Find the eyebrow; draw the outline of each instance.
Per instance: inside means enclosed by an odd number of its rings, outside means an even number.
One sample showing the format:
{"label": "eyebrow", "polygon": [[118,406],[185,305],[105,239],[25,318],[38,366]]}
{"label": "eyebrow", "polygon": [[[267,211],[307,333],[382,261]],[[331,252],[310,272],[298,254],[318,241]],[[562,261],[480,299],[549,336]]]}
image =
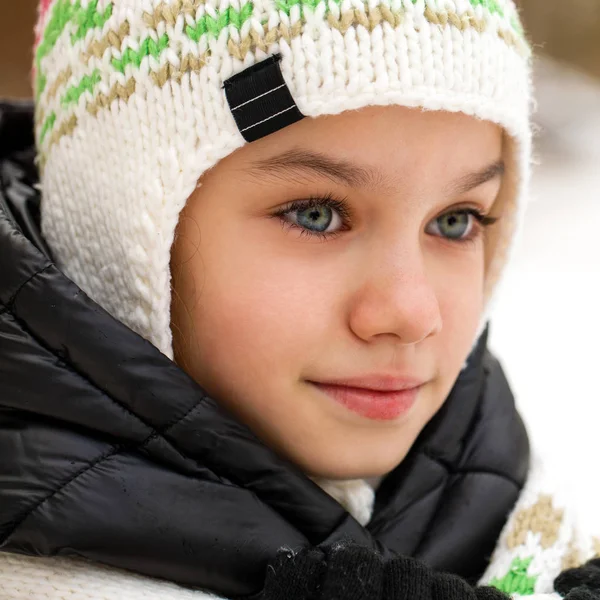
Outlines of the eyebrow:
{"label": "eyebrow", "polygon": [[451,184],[448,189],[450,194],[459,195],[465,193],[482,185],[496,178],[504,176],[505,170],[505,162],[501,159],[476,172],[467,174]]}
{"label": "eyebrow", "polygon": [[[350,161],[330,157],[324,154],[310,150],[298,149],[292,149],[278,155],[252,162],[250,170],[260,176],[267,174],[283,177],[289,177],[292,173],[317,175],[350,187],[357,187],[370,188],[381,187],[387,178],[379,169],[358,165]],[[505,171],[505,164],[501,159],[482,169],[466,175],[451,183],[448,187],[449,193],[457,195],[467,192],[497,177],[501,177]]]}

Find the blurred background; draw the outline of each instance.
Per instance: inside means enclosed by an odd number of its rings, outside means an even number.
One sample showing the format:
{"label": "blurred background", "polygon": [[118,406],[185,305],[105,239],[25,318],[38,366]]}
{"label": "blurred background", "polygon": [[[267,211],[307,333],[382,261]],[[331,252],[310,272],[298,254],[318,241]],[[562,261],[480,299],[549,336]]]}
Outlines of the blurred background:
{"label": "blurred background", "polygon": [[[600,0],[519,0],[524,20],[536,52],[535,81],[538,106],[535,118],[537,129],[535,170],[527,222],[515,267],[510,273],[491,328],[491,346],[503,362],[531,436],[552,467],[559,470],[564,492],[580,505],[581,511],[600,533],[600,484],[597,465],[600,439]],[[0,0],[0,96],[28,97],[36,0]]]}

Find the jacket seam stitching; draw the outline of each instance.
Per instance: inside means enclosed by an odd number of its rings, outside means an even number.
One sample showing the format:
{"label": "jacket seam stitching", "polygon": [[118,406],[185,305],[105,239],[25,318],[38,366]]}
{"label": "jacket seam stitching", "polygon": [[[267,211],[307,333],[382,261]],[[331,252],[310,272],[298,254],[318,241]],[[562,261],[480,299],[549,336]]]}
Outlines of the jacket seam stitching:
{"label": "jacket seam stitching", "polygon": [[0,311],[0,315],[8,312],[14,315],[13,306],[21,292],[35,279],[43,273],[55,265],[49,264],[34,273],[23,282],[13,294],[6,303],[1,303],[4,308]]}
{"label": "jacket seam stitching", "polygon": [[512,484],[518,489],[522,488],[524,484],[520,484],[515,479],[506,474],[499,471],[484,469],[480,469],[456,468],[434,456],[426,449],[423,450],[423,455],[432,461],[440,465],[450,476],[457,475],[478,474],[476,473],[483,474],[493,475],[503,479]]}
{"label": "jacket seam stitching", "polygon": [[497,477],[504,480],[512,485],[519,490],[524,486],[519,485],[517,481],[503,473],[496,471],[489,470],[483,469],[475,469],[471,470],[467,469],[459,469],[457,470],[450,471],[450,475],[460,475],[479,474],[483,474]]}
{"label": "jacket seam stitching", "polygon": [[19,517],[6,535],[0,546],[4,545],[16,531],[19,526],[30,516],[59,493],[71,483],[84,474],[114,455],[118,454],[120,450],[119,447],[112,446],[109,451],[102,454],[90,462],[86,464],[84,468],[69,476],[67,480],[59,485],[59,487],[53,490],[31,507],[27,509],[23,515]]}
{"label": "jacket seam stitching", "polygon": [[[162,434],[158,431],[154,431],[138,444],[134,444],[130,447],[116,446],[112,446],[110,450],[104,453],[89,463],[82,469],[71,476],[34,505],[26,510],[22,516],[18,518],[0,544],[0,548],[6,543],[24,521],[63,490],[80,477],[89,472],[110,458],[119,454],[127,450],[141,450],[156,437]],[[200,402],[198,402],[181,417],[179,417],[173,422],[168,423],[165,427],[163,434],[172,427],[176,426],[179,422],[186,418],[199,406]]]}
{"label": "jacket seam stitching", "polygon": [[[180,450],[176,445],[165,438],[160,433],[160,428],[157,428],[147,423],[140,417],[115,400],[102,388],[94,382],[86,375],[82,373],[70,363],[71,370],[90,385],[101,392],[105,397],[150,430],[150,438],[140,444],[145,444],[157,437],[161,437],[170,446],[183,458],[197,462],[196,460]],[[1,303],[5,307],[0,310],[0,316],[8,312],[16,319],[17,319],[25,331],[39,343],[38,339],[14,312],[13,306],[18,296],[24,288],[45,271],[55,267],[55,263],[51,262],[33,274],[24,282],[22,283],[7,303]],[[164,425],[166,431],[172,427],[176,426],[180,421],[184,419],[203,402],[207,399],[203,396],[181,417],[177,417]],[[32,242],[17,228],[11,223],[7,215],[4,211],[0,209],[0,213],[13,229],[19,237],[32,246],[38,253],[42,254]],[[58,360],[66,364],[65,358],[61,356],[44,342],[42,346]]]}
{"label": "jacket seam stitching", "polygon": [[[67,362],[63,356],[62,356],[31,332],[30,328],[24,323],[22,319],[9,308],[10,314],[17,320],[24,331],[58,360],[69,367],[69,372],[75,375],[80,379],[84,381],[94,389],[101,393],[103,397],[147,429],[145,433],[148,437],[138,443],[141,445],[145,445],[154,439],[160,438],[174,450],[182,458],[193,461],[197,463],[197,460],[180,450],[174,442],[170,441],[164,437],[164,432],[175,426],[182,420],[186,418],[207,399],[204,395],[198,400],[182,415],[175,417],[168,422],[159,427],[154,426],[148,423],[142,418],[124,405],[113,398],[108,392],[73,365],[72,362]],[[54,265],[49,265],[29,278],[30,282],[35,276]],[[21,286],[20,291],[28,282]],[[163,434],[159,433],[163,428]],[[216,478],[220,476],[215,473]]]}
{"label": "jacket seam stitching", "polygon": [[[513,484],[518,490],[523,487],[518,485],[514,480],[491,471],[482,470],[476,471],[461,470],[453,469],[450,465],[431,455],[427,449],[423,449],[423,454],[425,457],[441,466],[446,472],[446,479],[444,483],[444,488],[447,488],[450,483],[451,478],[455,475],[464,475],[470,473],[483,473],[500,477],[506,481]],[[429,529],[439,514],[440,508],[439,503],[428,521],[426,531],[429,531]],[[419,541],[414,549],[415,554],[419,552],[427,538],[427,534],[425,534]]]}

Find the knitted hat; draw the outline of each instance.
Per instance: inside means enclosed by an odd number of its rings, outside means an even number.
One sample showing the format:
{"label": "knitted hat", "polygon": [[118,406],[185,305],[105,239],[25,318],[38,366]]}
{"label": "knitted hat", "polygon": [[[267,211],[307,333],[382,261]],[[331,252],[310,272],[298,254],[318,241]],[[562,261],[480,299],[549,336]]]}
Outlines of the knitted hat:
{"label": "knitted hat", "polygon": [[304,117],[333,114],[370,105],[399,105],[434,110],[458,111],[500,124],[506,134],[507,173],[500,195],[503,217],[490,235],[494,250],[486,262],[486,309],[480,332],[491,309],[491,297],[514,247],[515,234],[524,211],[530,159],[530,53],[513,0],[41,0],[35,56],[36,130],[42,185],[42,229],[57,262],[64,272],[105,309],[172,357],[170,322],[170,252],[179,215],[202,173],[241,146]]}

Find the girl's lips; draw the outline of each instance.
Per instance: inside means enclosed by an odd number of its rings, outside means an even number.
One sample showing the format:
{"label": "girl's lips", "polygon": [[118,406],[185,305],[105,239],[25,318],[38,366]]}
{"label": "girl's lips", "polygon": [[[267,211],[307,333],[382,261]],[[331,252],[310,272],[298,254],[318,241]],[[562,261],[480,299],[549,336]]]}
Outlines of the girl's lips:
{"label": "girl's lips", "polygon": [[415,403],[421,386],[401,390],[389,391],[379,391],[371,389],[311,382],[330,397],[350,410],[364,417],[371,419],[388,421],[393,420],[407,413]]}

